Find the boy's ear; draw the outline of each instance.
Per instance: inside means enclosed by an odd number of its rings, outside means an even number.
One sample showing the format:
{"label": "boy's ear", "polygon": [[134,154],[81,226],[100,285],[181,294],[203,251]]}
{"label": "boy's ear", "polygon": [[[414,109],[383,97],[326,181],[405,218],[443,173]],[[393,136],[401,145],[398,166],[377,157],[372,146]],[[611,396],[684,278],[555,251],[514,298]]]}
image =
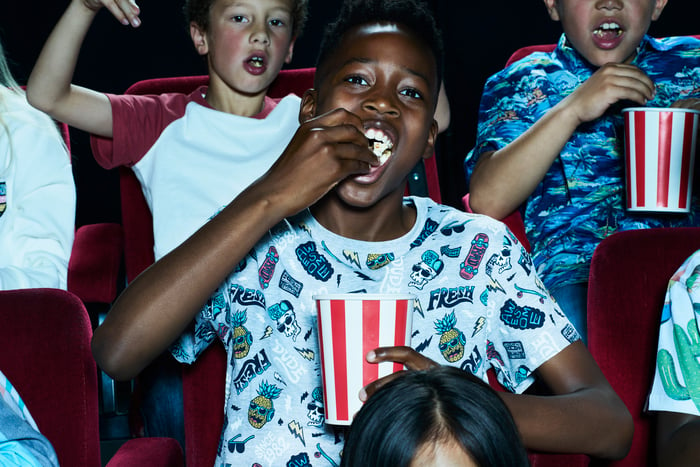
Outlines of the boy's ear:
{"label": "boy's ear", "polygon": [[438,125],[437,121],[433,119],[431,127],[429,130],[428,138],[426,144],[425,151],[424,149],[423,159],[427,159],[434,155],[435,147],[435,143],[438,133]]}
{"label": "boy's ear", "polygon": [[299,119],[300,124],[302,124],[316,116],[317,95],[317,91],[314,89],[308,89],[303,94],[300,108]]}
{"label": "boy's ear", "polygon": [[208,47],[206,33],[198,24],[194,22],[190,22],[190,33],[193,44],[195,48],[200,55],[206,55],[208,52]]}
{"label": "boy's ear", "polygon": [[560,18],[558,10],[558,0],[544,0],[544,3],[548,13],[551,19],[555,21],[560,21]]}
{"label": "boy's ear", "polygon": [[656,21],[660,17],[662,12],[666,5],[668,0],[655,0],[654,7],[654,9],[652,13],[652,18],[651,16],[652,21]]}
{"label": "boy's ear", "polygon": [[292,62],[291,61],[293,56],[293,51],[296,38],[292,38],[292,39],[289,45],[286,57],[284,63],[288,64]]}

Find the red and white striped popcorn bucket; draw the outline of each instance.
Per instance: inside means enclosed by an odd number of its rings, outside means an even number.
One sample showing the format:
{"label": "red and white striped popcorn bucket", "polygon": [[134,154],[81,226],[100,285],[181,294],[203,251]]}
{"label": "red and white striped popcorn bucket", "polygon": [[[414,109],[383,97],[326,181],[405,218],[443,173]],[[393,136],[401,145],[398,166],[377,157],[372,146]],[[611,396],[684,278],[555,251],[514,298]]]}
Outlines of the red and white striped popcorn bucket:
{"label": "red and white striped popcorn bucket", "polygon": [[312,297],[316,300],[322,369],[325,412],[325,423],[336,425],[350,425],[354,416],[361,407],[362,403],[359,398],[359,391],[366,385],[382,377],[403,369],[403,364],[391,362],[382,362],[378,364],[368,363],[364,357],[369,351],[379,347],[394,346],[410,346],[412,329],[412,317],[415,297],[408,294],[397,295],[371,294],[331,294]]}
{"label": "red and white striped popcorn bucket", "polygon": [[700,111],[676,108],[639,108],[623,109],[625,132],[626,207],[628,211],[647,211],[673,213],[686,213],[690,211],[696,146],[696,138]]}

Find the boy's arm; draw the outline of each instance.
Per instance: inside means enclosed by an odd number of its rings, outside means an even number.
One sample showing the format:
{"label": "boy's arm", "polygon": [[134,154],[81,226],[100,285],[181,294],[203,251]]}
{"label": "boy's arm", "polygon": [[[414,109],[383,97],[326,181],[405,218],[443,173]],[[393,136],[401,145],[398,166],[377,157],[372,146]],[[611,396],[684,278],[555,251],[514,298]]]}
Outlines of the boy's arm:
{"label": "boy's arm", "polygon": [[520,206],[530,195],[545,176],[550,167],[578,126],[582,123],[591,121],[601,116],[613,104],[622,100],[630,100],[642,105],[654,96],[654,84],[638,67],[621,64],[607,64],[597,71],[573,92],[550,110],[524,133],[502,149],[484,153],[480,156],[470,179],[470,208],[475,212],[485,214],[498,219],[504,218]]}
{"label": "boy's arm", "polygon": [[31,105],[49,114],[55,119],[90,133],[105,137],[112,137],[112,114],[110,102],[105,94],[71,84],[81,46],[93,20],[99,9],[103,6],[107,7],[120,22],[139,26],[138,9],[135,3],[124,0],[72,0],[68,7],[50,35],[39,56],[27,83],[27,98]]}
{"label": "boy's arm", "polygon": [[695,415],[671,412],[659,412],[657,418],[657,458],[659,466],[668,467],[696,466],[700,464],[700,417]]}
{"label": "boy's arm", "polygon": [[[538,372],[554,394],[545,396],[498,392],[512,413],[526,448],[538,451],[568,453],[580,453],[603,458],[622,458],[628,453],[632,441],[633,421],[627,408],[609,384],[583,343],[578,341],[570,345],[539,367]],[[438,364],[408,347],[386,347],[375,349],[366,359],[371,362],[389,361],[402,363],[411,370],[422,370]],[[394,374],[371,383],[364,388],[361,397],[364,400],[397,375]]]}
{"label": "boy's arm", "polygon": [[553,393],[552,395],[517,395],[509,393],[499,393],[511,411],[527,448],[549,452],[582,453],[597,457],[618,459],[625,456],[631,445],[633,430],[633,421],[627,408],[609,384],[583,343],[579,340],[570,345],[539,367],[537,371]]}
{"label": "boy's arm", "polygon": [[265,233],[275,224],[314,203],[348,175],[367,172],[370,164],[376,164],[376,156],[370,151],[358,117],[341,109],[303,123],[281,157],[266,174],[244,191],[216,216],[180,246],[151,266],[126,288],[112,307],[103,324],[95,330],[92,343],[93,353],[99,366],[116,379],[130,379],[161,353],[180,335],[214,291]]}

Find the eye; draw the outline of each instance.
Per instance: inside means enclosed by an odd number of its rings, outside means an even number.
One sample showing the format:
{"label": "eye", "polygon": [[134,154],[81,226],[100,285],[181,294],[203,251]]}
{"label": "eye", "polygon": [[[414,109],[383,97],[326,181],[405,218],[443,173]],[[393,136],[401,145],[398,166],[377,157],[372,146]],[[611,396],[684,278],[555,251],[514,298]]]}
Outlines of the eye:
{"label": "eye", "polygon": [[286,25],[286,23],[284,20],[280,19],[271,19],[270,21],[269,19],[269,24],[274,27],[282,27]]}
{"label": "eye", "polygon": [[351,84],[357,85],[364,86],[368,85],[368,82],[362,77],[357,75],[353,75],[346,78],[345,81]]}
{"label": "eye", "polygon": [[243,23],[248,22],[248,20],[245,16],[241,15],[236,15],[232,16],[232,21],[236,22],[237,23]]}
{"label": "eye", "polygon": [[414,99],[423,99],[423,95],[421,92],[414,88],[407,88],[402,90],[401,89],[400,94],[401,94]]}

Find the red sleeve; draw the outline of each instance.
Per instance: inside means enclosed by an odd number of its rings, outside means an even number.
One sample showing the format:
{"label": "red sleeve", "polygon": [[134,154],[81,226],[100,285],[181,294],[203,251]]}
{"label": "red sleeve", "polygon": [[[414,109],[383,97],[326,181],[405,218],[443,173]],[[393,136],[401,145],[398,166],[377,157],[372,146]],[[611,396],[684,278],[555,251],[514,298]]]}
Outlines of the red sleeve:
{"label": "red sleeve", "polygon": [[113,123],[113,135],[112,139],[95,136],[91,136],[91,149],[96,160],[105,170],[121,166],[132,166],[141,159],[156,141],[164,129],[171,123],[184,115],[186,104],[192,100],[192,95],[177,93],[156,95],[121,95],[107,94],[112,107]]}

